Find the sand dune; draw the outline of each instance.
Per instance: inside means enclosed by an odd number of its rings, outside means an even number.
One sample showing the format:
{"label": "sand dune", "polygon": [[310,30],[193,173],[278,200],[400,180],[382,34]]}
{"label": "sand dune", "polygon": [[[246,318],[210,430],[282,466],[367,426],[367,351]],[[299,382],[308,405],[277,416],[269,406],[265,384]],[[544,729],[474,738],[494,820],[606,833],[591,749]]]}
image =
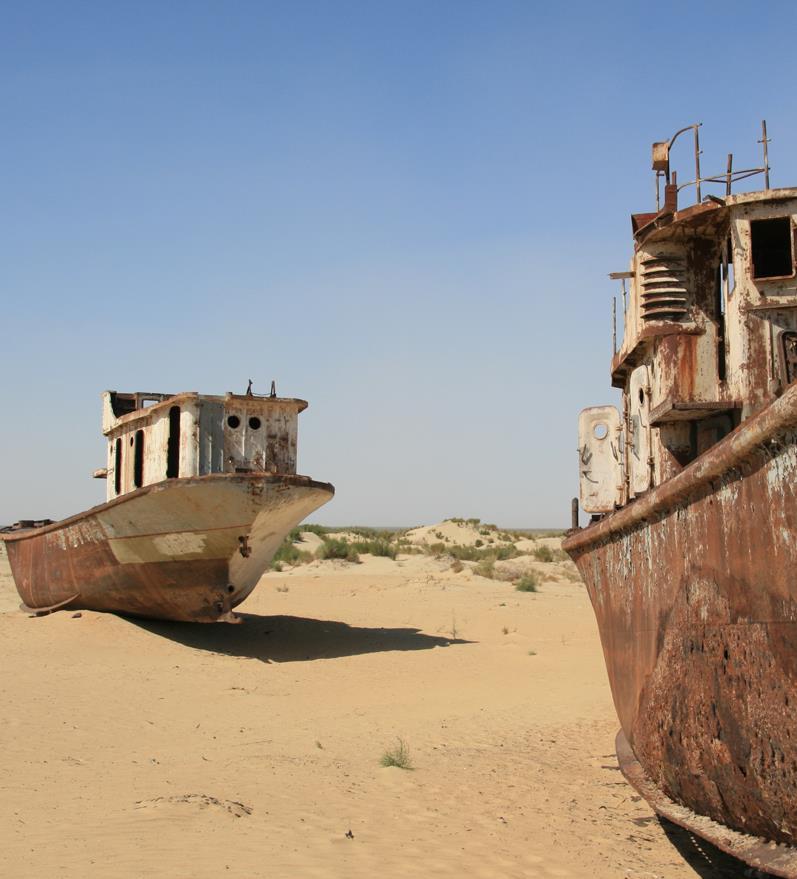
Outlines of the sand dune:
{"label": "sand dune", "polygon": [[[616,724],[594,621],[584,587],[575,582],[544,582],[538,594],[516,592],[510,583],[452,570],[450,559],[411,554],[396,560],[363,556],[361,564],[324,560],[267,575],[243,607],[243,624],[207,626],[136,621],[86,611],[31,618],[19,612],[6,590],[0,624],[5,651],[1,684],[3,704],[0,820],[4,829],[0,874],[11,877],[413,877],[593,877],[597,879],[680,879],[696,875],[649,810],[621,778],[612,750]],[[409,748],[412,770],[382,767],[380,759],[400,738]]]}

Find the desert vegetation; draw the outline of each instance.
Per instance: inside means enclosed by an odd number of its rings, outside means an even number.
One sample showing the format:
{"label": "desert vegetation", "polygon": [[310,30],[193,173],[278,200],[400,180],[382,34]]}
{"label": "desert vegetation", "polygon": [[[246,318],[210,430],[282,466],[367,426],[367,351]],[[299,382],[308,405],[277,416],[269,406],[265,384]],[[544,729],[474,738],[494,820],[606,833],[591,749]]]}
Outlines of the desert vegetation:
{"label": "desert vegetation", "polygon": [[406,770],[411,770],[414,768],[411,761],[409,747],[403,739],[398,738],[396,744],[392,747],[386,750],[381,757],[380,762],[383,767],[394,767]]}
{"label": "desert vegetation", "polygon": [[347,564],[359,564],[364,555],[386,558],[399,563],[413,555],[423,554],[445,564],[451,574],[462,574],[511,583],[520,592],[535,592],[547,581],[581,582],[575,567],[560,547],[562,531],[546,531],[499,529],[496,525],[482,523],[480,519],[453,517],[435,525],[395,530],[358,526],[332,527],[317,525],[303,525],[293,529],[274,556],[272,568],[279,571],[319,561],[329,561]]}

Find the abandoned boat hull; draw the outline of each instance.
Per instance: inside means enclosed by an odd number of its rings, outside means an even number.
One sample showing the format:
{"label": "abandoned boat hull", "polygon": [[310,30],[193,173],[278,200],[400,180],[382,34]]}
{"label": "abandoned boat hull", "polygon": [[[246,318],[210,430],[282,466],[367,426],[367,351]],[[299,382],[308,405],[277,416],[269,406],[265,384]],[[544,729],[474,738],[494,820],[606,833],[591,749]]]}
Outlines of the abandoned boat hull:
{"label": "abandoned boat hull", "polygon": [[250,594],[289,531],[334,495],[334,487],[299,476],[260,474],[219,474],[165,481],[136,490],[72,518],[46,526],[3,535],[15,584],[25,606],[40,611],[63,607],[110,611],[171,620],[210,622],[231,618],[231,610]]}
{"label": "abandoned boat hull", "polygon": [[[745,834],[793,846],[797,837],[797,495],[797,385],[792,385],[778,398],[665,483],[568,538],[563,545],[577,565],[589,591],[598,623],[612,693],[624,735],[652,786],[672,802]],[[796,868],[777,875],[797,876]]]}

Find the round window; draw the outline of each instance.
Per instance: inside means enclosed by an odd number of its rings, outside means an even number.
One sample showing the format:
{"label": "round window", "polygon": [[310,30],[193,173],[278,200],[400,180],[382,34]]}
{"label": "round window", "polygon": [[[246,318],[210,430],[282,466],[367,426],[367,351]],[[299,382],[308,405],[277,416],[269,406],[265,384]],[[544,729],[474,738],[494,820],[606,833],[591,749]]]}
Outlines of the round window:
{"label": "round window", "polygon": [[250,417],[248,422],[250,429],[254,430],[258,430],[261,426],[261,419],[255,416]]}
{"label": "round window", "polygon": [[240,418],[235,415],[230,415],[227,419],[227,423],[230,428],[235,429],[240,426]]}
{"label": "round window", "polygon": [[599,440],[603,439],[607,436],[608,432],[608,426],[603,422],[597,422],[593,427],[593,433],[595,438]]}

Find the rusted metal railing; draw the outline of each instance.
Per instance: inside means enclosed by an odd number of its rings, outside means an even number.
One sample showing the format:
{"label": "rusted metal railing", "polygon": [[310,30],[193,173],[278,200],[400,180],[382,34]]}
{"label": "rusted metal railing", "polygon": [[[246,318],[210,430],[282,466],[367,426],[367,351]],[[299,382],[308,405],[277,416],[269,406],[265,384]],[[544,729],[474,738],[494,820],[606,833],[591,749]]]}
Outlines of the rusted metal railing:
{"label": "rusted metal railing", "polygon": [[[763,152],[763,166],[733,171],[733,154],[728,154],[726,170],[724,174],[702,177],[700,167],[700,157],[702,153],[699,140],[699,129],[703,123],[695,123],[679,130],[666,142],[653,143],[653,160],[652,167],[655,172],[656,210],[661,211],[660,178],[664,177],[666,185],[674,184],[677,192],[694,185],[697,204],[702,201],[702,184],[725,184],[725,196],[731,195],[732,183],[760,174],[764,175],[764,188],[768,190],[770,186],[770,168],[768,156],[768,145],[771,141],[767,135],[766,120],[762,120],[762,137],[756,142],[762,144]],[[678,185],[675,171],[671,174],[669,157],[671,148],[680,134],[693,130],[694,142],[693,149],[695,168],[695,179]]]}

